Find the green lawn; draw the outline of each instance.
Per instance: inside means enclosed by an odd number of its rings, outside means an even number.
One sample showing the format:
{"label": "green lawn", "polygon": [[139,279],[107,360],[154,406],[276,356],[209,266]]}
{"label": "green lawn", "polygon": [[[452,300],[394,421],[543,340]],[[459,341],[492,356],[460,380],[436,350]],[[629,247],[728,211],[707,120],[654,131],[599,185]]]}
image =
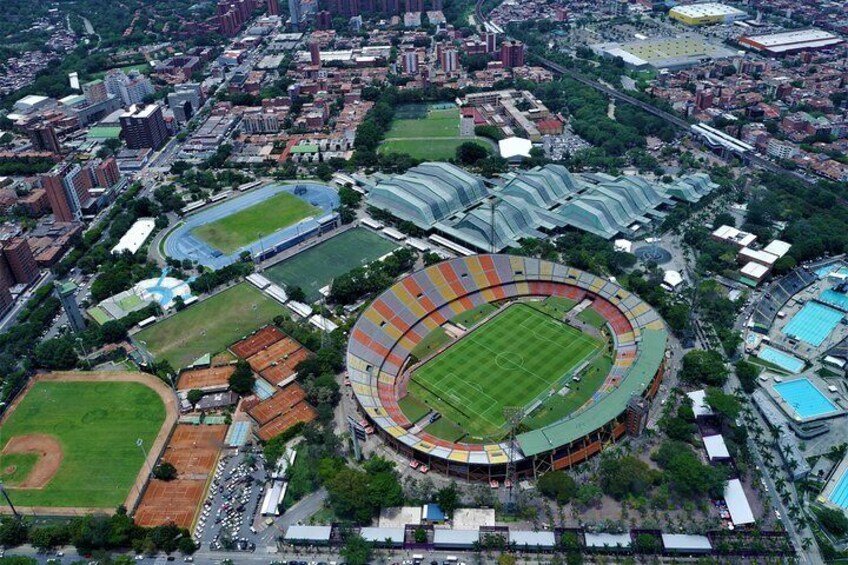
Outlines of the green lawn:
{"label": "green lawn", "polygon": [[428,406],[421,401],[411,395],[407,395],[399,400],[398,403],[401,410],[411,422],[415,423],[427,414],[430,410]]}
{"label": "green lawn", "polygon": [[[143,384],[128,382],[64,382],[44,381],[34,385],[2,427],[4,442],[17,435],[44,434],[55,436],[63,448],[63,460],[59,470],[44,488],[19,490],[7,483],[14,503],[21,506],[94,507],[113,509],[124,501],[143,463],[143,455],[135,441],[140,438],[147,447],[151,446],[165,419],[165,408],[158,394]],[[5,456],[0,459],[0,470],[8,464]]]}
{"label": "green lawn", "polygon": [[379,146],[379,153],[404,153],[421,160],[445,160],[455,157],[457,148],[464,142],[473,142],[491,151],[491,146],[474,138],[462,138],[456,137],[452,138],[420,140],[410,139],[388,139]]}
{"label": "green lawn", "polygon": [[168,360],[175,369],[187,366],[205,353],[213,354],[223,351],[231,344],[272,321],[275,316],[287,313],[285,308],[276,301],[265,296],[257,289],[247,283],[241,283],[210,298],[197,303],[174,315],[143,330],[134,336],[135,341],[144,344],[157,360]]}
{"label": "green lawn", "polygon": [[505,407],[525,407],[559,387],[577,366],[593,357],[603,346],[602,342],[523,304],[514,304],[464,337],[456,344],[415,371],[409,383],[409,392],[440,412],[444,418],[458,425],[475,438],[494,438],[503,436],[505,422],[503,411]]}
{"label": "green lawn", "polygon": [[577,315],[578,319],[593,327],[597,328],[601,328],[605,325],[606,321],[597,311],[591,308],[586,308]]}
{"label": "green lawn", "polygon": [[353,228],[281,262],[266,270],[263,274],[272,281],[287,287],[300,286],[305,292],[309,302],[320,299],[319,289],[331,283],[334,278],[347,272],[356,267],[363,266],[397,249],[398,245],[364,228]]}
{"label": "green lawn", "polygon": [[451,319],[452,323],[460,325],[468,329],[470,329],[480,321],[496,311],[497,307],[492,304],[486,304],[467,311],[460,314]]}
{"label": "green lawn", "polygon": [[557,394],[552,396],[539,407],[525,422],[529,428],[538,428],[556,422],[586,403],[603,383],[612,367],[612,358],[608,355],[602,355],[594,359],[592,363],[580,373],[580,382],[569,382],[569,392],[563,396]]}
{"label": "green lawn", "polygon": [[533,307],[557,319],[561,319],[576,305],[575,301],[564,297],[550,296],[541,301],[535,301],[528,303]]}
{"label": "green lawn", "polygon": [[431,138],[440,137],[451,138],[459,136],[460,111],[455,107],[450,109],[428,110],[426,118],[418,119],[394,119],[389,130],[386,134],[385,139],[412,138]]}
{"label": "green lawn", "polygon": [[438,350],[449,343],[451,339],[447,331],[440,327],[429,333],[412,349],[410,353],[417,361],[425,358],[432,353]]}
{"label": "green lawn", "polygon": [[226,254],[231,254],[246,245],[286,227],[290,226],[307,217],[320,215],[321,209],[287,192],[281,192],[261,202],[213,222],[194,228],[191,233],[196,237]]}

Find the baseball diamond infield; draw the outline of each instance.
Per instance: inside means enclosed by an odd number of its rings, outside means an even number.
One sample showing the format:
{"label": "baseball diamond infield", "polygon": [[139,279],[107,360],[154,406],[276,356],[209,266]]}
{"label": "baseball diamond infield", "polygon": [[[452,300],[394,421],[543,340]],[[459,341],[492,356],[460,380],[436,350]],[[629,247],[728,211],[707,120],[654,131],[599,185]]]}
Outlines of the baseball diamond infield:
{"label": "baseball diamond infield", "polygon": [[[93,512],[111,512],[120,504],[132,509],[165,442],[178,417],[172,391],[160,379],[141,373],[117,372],[64,372],[37,375],[7,410],[0,424],[0,470],[13,503],[24,513],[40,515],[75,515]],[[143,450],[136,443],[140,438]]]}

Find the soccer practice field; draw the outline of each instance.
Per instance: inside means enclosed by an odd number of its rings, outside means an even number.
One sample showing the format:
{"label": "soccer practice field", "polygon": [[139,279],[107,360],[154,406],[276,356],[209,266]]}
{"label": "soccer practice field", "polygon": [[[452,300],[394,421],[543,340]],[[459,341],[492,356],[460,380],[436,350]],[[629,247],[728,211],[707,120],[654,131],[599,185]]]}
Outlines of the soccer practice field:
{"label": "soccer practice field", "polygon": [[422,400],[446,419],[458,425],[474,438],[492,438],[504,435],[506,422],[503,412],[505,407],[526,408],[538,399],[547,398],[549,392],[559,390],[571,372],[600,352],[604,346],[603,342],[524,304],[515,304],[464,337],[454,345],[415,371],[410,380],[408,390],[410,394]]}
{"label": "soccer practice field", "polygon": [[193,235],[224,253],[229,254],[248,244],[294,224],[307,217],[320,215],[322,210],[296,196],[286,192],[281,192],[265,200],[213,222],[198,227],[193,230]]}

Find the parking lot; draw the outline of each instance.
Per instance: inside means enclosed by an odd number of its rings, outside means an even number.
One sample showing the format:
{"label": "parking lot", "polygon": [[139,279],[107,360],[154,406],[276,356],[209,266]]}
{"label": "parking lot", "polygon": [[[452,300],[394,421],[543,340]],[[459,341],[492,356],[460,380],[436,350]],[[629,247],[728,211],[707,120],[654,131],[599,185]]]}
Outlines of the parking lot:
{"label": "parking lot", "polygon": [[232,450],[221,457],[214,473],[210,488],[194,532],[194,537],[203,547],[216,551],[255,551],[258,538],[252,525],[264,492],[265,470],[261,450],[240,453]]}

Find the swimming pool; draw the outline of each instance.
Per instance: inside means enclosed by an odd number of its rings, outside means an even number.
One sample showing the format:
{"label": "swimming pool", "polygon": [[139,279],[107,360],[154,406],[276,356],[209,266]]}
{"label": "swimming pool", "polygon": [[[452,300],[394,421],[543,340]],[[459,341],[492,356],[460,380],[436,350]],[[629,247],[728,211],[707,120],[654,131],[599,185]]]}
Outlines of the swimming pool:
{"label": "swimming pool", "polygon": [[763,344],[757,356],[759,358],[773,364],[787,371],[794,373],[798,373],[804,369],[804,361],[794,356]]}
{"label": "swimming pool", "polygon": [[802,309],[794,315],[790,321],[783,327],[783,333],[816,347],[820,346],[842,319],[843,313],[826,305],[811,301],[806,303]]}
{"label": "swimming pool", "polygon": [[843,266],[839,263],[835,263],[820,268],[815,271],[816,275],[821,279],[826,277],[833,273],[843,276],[848,276],[848,267]]}
{"label": "swimming pool", "polygon": [[829,399],[806,377],[794,380],[773,384],[774,389],[785,402],[795,413],[799,419],[804,420],[812,419],[839,412],[839,408]]}
{"label": "swimming pool", "polygon": [[848,312],[848,295],[845,294],[832,289],[829,289],[822,292],[819,298],[819,300],[844,312]]}
{"label": "swimming pool", "polygon": [[828,494],[827,499],[833,504],[842,508],[848,508],[848,472],[844,471],[832,491]]}

